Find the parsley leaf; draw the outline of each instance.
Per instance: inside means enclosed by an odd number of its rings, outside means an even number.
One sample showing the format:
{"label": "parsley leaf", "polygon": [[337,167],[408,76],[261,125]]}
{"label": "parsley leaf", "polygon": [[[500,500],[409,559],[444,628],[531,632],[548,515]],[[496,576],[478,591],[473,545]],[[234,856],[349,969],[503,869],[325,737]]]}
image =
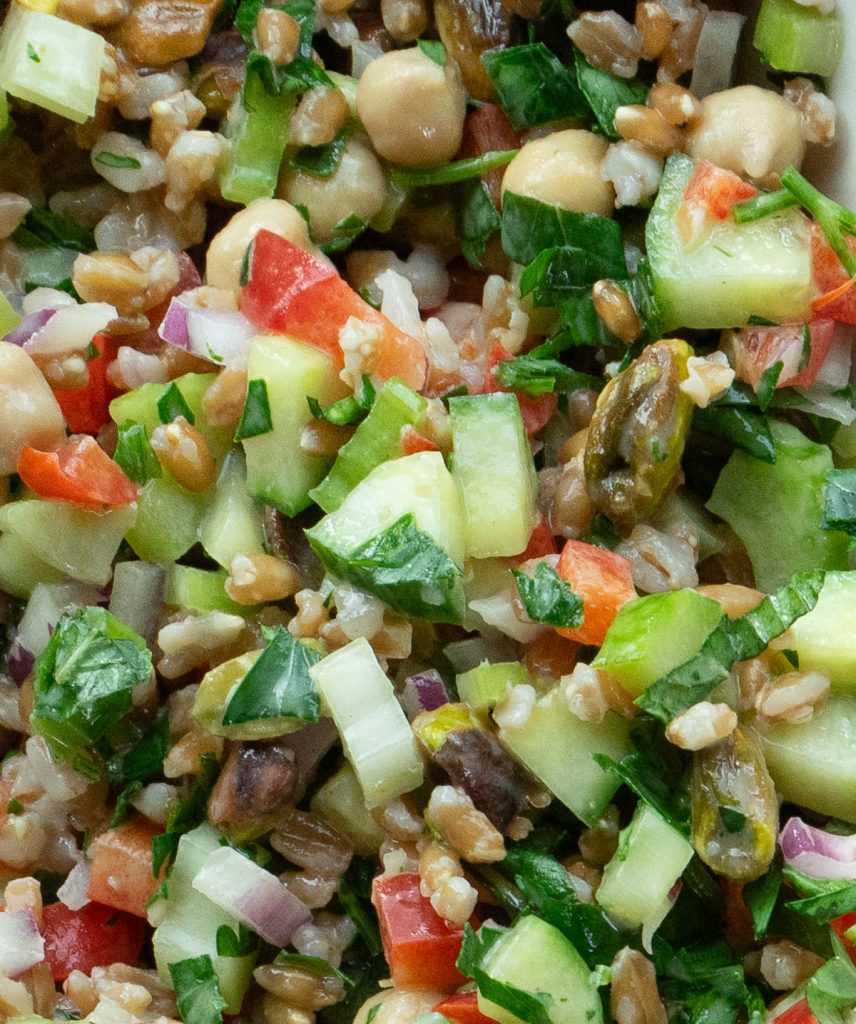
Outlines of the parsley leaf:
{"label": "parsley leaf", "polygon": [[764,370],[759,380],[756,391],[758,405],[762,412],[766,411],[772,400],[784,365],[782,361],[777,361]]}
{"label": "parsley leaf", "polygon": [[307,396],[307,401],[311,412],[314,418],[327,421],[338,426],[355,424],[361,422],[366,416],[373,405],[376,398],[376,392],[369,375],[363,375],[359,387],[354,395],[345,397],[325,408],[320,403],[317,399],[311,396]]}
{"label": "parsley leaf", "polygon": [[98,778],[102,768],[91,752],[132,709],[132,688],[150,678],[152,671],[151,655],[144,640],[101,607],[89,607],[65,613],[59,621],[47,645],[34,662],[34,705],[31,722],[35,731],[44,737],[56,756],[71,763],[74,768],[89,778]]}
{"label": "parsley leaf", "polygon": [[258,947],[258,939],[243,923],[239,923],[237,933],[229,925],[225,924],[218,926],[216,934],[216,950],[218,956],[237,958],[247,956],[255,952]]}
{"label": "parsley leaf", "polygon": [[744,889],[744,898],[753,923],[754,938],[761,939],[766,935],[781,887],[783,876],[782,855],[778,854],[767,872],[759,878],[747,884]]}
{"label": "parsley leaf", "polygon": [[263,378],[248,380],[245,402],[241,418],[235,433],[235,442],[269,433],[273,429],[273,425],[266,382]]}
{"label": "parsley leaf", "polygon": [[477,156],[460,159],[433,167],[417,168],[393,168],[390,172],[390,182],[399,189],[410,190],[420,188],[452,185],[475,178],[509,163],[519,151],[511,149],[486,152]]}
{"label": "parsley leaf", "polygon": [[465,928],[457,966],[463,975],[473,978],[476,983],[480,994],[508,1011],[526,1024],[552,1024],[547,1009],[551,1002],[550,994],[528,992],[492,978],[483,970],[481,965],[487,952],[502,936],[501,932],[485,927],[476,934],[468,923]]}
{"label": "parsley leaf", "polygon": [[164,832],[153,837],[152,845],[153,876],[159,877],[162,867],[166,866],[168,872],[174,859],[181,836],[206,821],[208,796],[219,771],[219,763],[212,754],[203,754],[201,760],[201,769],[194,782],[188,796],[173,807],[169,814]]}
{"label": "parsley leaf", "polygon": [[112,781],[123,785],[133,781],[144,781],[162,770],[163,762],[168,746],[168,719],[165,711],[142,733],[137,741],[128,749],[111,757],[107,764],[108,775]]}
{"label": "parsley leaf", "polygon": [[167,424],[181,416],[191,425],[195,425],[195,417],[176,382],[172,381],[165,389],[163,393],[157,401],[157,411],[161,423]]}
{"label": "parsley leaf", "polygon": [[534,577],[520,570],[512,569],[512,573],[516,581],[517,590],[527,614],[532,621],[563,628],[576,628],[583,622],[583,603],[579,596],[575,594],[568,583],[560,577],[554,568],[546,562],[542,562],[537,565]]}
{"label": "parsley leaf", "polygon": [[788,883],[794,887],[804,898],[789,901],[786,905],[789,909],[824,924],[840,915],[856,911],[856,883],[846,880],[820,880],[804,874],[792,868],[784,868],[784,876]]}
{"label": "parsley leaf", "polygon": [[602,133],[609,139],[616,140],[620,137],[614,126],[614,119],[617,108],[624,105],[644,104],[649,89],[644,83],[634,80],[620,79],[592,65],[585,57],[579,49],[575,48],[575,61],[577,82],[597,121],[597,125]]}
{"label": "parsley leaf", "polygon": [[107,151],[100,151],[93,156],[93,162],[110,168],[119,169],[132,169],[136,170],[141,168],[141,162],[134,157],[114,153]]}
{"label": "parsley leaf", "polygon": [[447,60],[447,55],[445,47],[442,42],[435,40],[428,40],[418,39],[417,44],[422,51],[428,58],[441,67],[445,67]]}
{"label": "parsley leaf", "polygon": [[852,1009],[856,1000],[856,968],[841,940],[833,934],[832,939],[835,956],[824,964],[809,981],[805,991],[809,1008],[819,1024],[845,1024],[852,1016]]}
{"label": "parsley leaf", "polygon": [[738,407],[713,403],[705,409],[698,408],[694,409],[693,426],[706,433],[729,440],[734,446],[761,461],[772,464],[776,462],[776,449],[767,418],[762,415]]}
{"label": "parsley leaf", "polygon": [[294,638],[286,629],[280,626],[266,648],[234,690],[223,715],[223,725],[229,725],[271,718],[294,718],[316,723],[320,717],[320,700],[309,675],[309,668],[323,657],[318,651]]}
{"label": "parsley leaf", "polygon": [[461,243],[462,254],[471,266],[479,268],[489,239],[500,229],[501,219],[482,181],[475,181],[465,185],[462,193],[463,197],[458,209],[458,232]]}
{"label": "parsley leaf", "polygon": [[24,225],[27,230],[46,244],[83,253],[91,252],[96,246],[92,230],[82,227],[72,220],[54,213],[48,207],[34,207],[26,215]]}
{"label": "parsley leaf", "polygon": [[856,469],[829,470],[826,477],[825,496],[822,525],[824,529],[843,531],[856,538]]}
{"label": "parsley leaf", "polygon": [[114,453],[114,460],[132,481],[142,484],[153,478],[162,477],[162,468],[149,441],[148,433],[144,424],[129,421],[119,426],[116,447]]}
{"label": "parsley leaf", "polygon": [[347,135],[344,130],[339,132],[331,142],[324,145],[302,147],[296,151],[289,161],[290,166],[294,169],[300,170],[317,178],[324,179],[332,177],[338,169],[347,144]]}
{"label": "parsley leaf", "polygon": [[583,117],[588,112],[586,101],[581,91],[575,74],[541,41],[527,44],[488,51],[482,55],[482,64],[494,87],[498,101],[515,129],[522,129],[562,119]]}
{"label": "parsley leaf", "polygon": [[112,829],[117,827],[125,821],[130,813],[129,808],[129,804],[131,800],[142,788],[142,783],[139,781],[133,781],[124,787],[117,796],[113,813],[109,821],[108,828]]}
{"label": "parsley leaf", "polygon": [[537,396],[557,391],[568,392],[583,388],[599,389],[602,380],[591,375],[574,370],[557,360],[538,358],[530,354],[503,361],[497,364],[493,370],[494,379],[504,387],[521,391],[533,396]]}
{"label": "parsley leaf", "polygon": [[186,1024],[221,1024],[226,1002],[221,993],[211,957],[206,954],[198,957],[182,960],[169,965],[169,972],[176,995],[176,1000],[182,1021]]}

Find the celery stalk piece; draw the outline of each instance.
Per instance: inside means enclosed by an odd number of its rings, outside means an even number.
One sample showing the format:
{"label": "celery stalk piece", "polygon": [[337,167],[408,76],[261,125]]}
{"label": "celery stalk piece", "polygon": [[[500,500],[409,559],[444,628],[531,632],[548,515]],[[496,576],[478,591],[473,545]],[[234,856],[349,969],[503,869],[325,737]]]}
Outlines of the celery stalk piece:
{"label": "celery stalk piece", "polygon": [[844,29],[837,13],[824,14],[816,7],[804,6],[792,0],[763,0],[757,19],[753,44],[767,63],[778,70],[802,74],[811,74],[826,77],[835,73],[843,53],[844,41]]}
{"label": "celery stalk piece", "polygon": [[222,196],[231,201],[247,204],[258,198],[274,196],[280,167],[287,142],[291,117],[295,102],[294,94],[273,95],[266,90],[256,69],[248,68],[245,84],[230,113],[228,133],[231,140],[230,158],[221,183]]}
{"label": "celery stalk piece", "polygon": [[16,3],[12,3],[0,37],[0,86],[10,94],[80,123],[93,115],[96,106],[105,41],[101,35],[42,11],[28,10]]}

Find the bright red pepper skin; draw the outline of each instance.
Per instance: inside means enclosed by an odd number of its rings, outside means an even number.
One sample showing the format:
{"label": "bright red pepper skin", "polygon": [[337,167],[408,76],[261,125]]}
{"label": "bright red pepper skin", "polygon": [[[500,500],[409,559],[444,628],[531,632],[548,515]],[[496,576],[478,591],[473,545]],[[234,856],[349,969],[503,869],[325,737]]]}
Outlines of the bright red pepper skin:
{"label": "bright red pepper skin", "polygon": [[91,901],[78,911],[71,910],[60,902],[43,907],[43,931],[45,943],[45,958],[50,966],[55,981],[62,981],[75,969],[88,975],[93,968],[119,962],[131,965],[137,965],[145,939],[147,927],[146,920]]}
{"label": "bright red pepper skin", "polygon": [[395,986],[403,988],[430,988],[446,991],[460,987],[465,981],[455,965],[462,944],[463,928],[450,925],[434,911],[428,899],[420,894],[420,875],[413,873],[375,877],[372,890],[372,901],[377,911],[385,954]]}
{"label": "bright red pepper skin", "polygon": [[816,1019],[809,1009],[806,1000],[804,999],[794,1004],[778,1016],[772,1019],[771,1024],[818,1024]]}
{"label": "bright red pepper skin", "polygon": [[477,991],[471,991],[455,993],[434,1006],[433,1011],[441,1014],[457,1024],[495,1024],[492,1019],[483,1014],[479,1009]]}
{"label": "bright red pepper skin", "polygon": [[136,500],[140,489],[103,450],[91,436],[84,434],[70,439],[55,452],[43,452],[28,446],[21,451],[17,464],[17,471],[24,483],[42,498],[65,501],[95,510],[123,507]]}
{"label": "bright red pepper skin", "polygon": [[71,433],[78,434],[96,434],[109,419],[109,402],[120,393],[107,379],[107,366],[116,357],[117,344],[107,333],[101,332],[94,336],[92,343],[97,353],[87,364],[88,382],[85,387],[77,389],[54,389],[55,396]]}
{"label": "bright red pepper skin", "polygon": [[[558,402],[556,395],[548,394],[537,397],[533,397],[521,392],[516,392],[521,414],[527,434],[530,438],[537,434],[547,423],[556,410]],[[497,365],[504,361],[511,360],[515,357],[497,342],[489,354],[485,379],[484,392],[508,392],[512,390],[503,386],[496,381],[493,372]]]}

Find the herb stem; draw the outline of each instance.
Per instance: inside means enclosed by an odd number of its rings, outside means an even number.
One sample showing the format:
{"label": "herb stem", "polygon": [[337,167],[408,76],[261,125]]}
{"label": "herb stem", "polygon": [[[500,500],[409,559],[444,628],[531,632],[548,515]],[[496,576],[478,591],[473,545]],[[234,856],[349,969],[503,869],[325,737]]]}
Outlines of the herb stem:
{"label": "herb stem", "polygon": [[455,184],[481,175],[489,171],[505,165],[511,161],[519,150],[492,151],[479,156],[455,161],[432,168],[413,170],[397,168],[390,171],[390,181],[399,188],[408,189]]}
{"label": "herb stem", "polygon": [[793,166],[788,166],[781,176],[781,184],[816,220],[828,242],[851,278],[856,278],[856,259],[845,237],[845,233],[856,234],[856,214],[825,196],[805,179]]}
{"label": "herb stem", "polygon": [[738,224],[750,223],[799,204],[798,200],[788,189],[782,189],[774,192],[761,194],[749,200],[737,204],[733,210],[734,221]]}

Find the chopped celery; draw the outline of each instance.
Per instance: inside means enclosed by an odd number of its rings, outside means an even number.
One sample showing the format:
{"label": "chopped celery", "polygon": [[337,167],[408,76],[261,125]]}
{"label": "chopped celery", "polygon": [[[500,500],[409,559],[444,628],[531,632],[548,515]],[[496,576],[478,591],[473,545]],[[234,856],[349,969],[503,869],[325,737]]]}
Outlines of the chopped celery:
{"label": "chopped celery", "polygon": [[833,74],[838,66],[844,49],[844,28],[836,11],[824,15],[817,7],[803,5],[792,0],[763,0],[757,19],[753,43],[767,63],[777,70],[801,74],[811,74],[825,77]]}
{"label": "chopped celery", "polygon": [[0,37],[0,86],[12,95],[80,123],[94,114],[98,95],[105,40],[101,35],[42,11],[28,10],[17,3],[12,3]]}
{"label": "chopped celery", "polygon": [[221,191],[224,198],[236,202],[247,204],[258,198],[274,196],[280,167],[288,138],[291,116],[295,103],[294,93],[273,94],[267,91],[256,67],[249,67],[241,94],[236,100],[229,115],[228,128],[231,144],[229,161],[221,183]]}
{"label": "chopped celery", "polygon": [[41,583],[51,583],[60,581],[63,577],[63,573],[40,558],[36,552],[23,540],[14,533],[2,533],[0,537],[0,589],[17,598],[28,598],[35,586]]}
{"label": "chopped celery", "polygon": [[529,677],[522,663],[518,661],[492,663],[484,662],[472,669],[456,676],[456,686],[461,699],[474,708],[492,707],[504,699],[508,687],[528,682]]}

